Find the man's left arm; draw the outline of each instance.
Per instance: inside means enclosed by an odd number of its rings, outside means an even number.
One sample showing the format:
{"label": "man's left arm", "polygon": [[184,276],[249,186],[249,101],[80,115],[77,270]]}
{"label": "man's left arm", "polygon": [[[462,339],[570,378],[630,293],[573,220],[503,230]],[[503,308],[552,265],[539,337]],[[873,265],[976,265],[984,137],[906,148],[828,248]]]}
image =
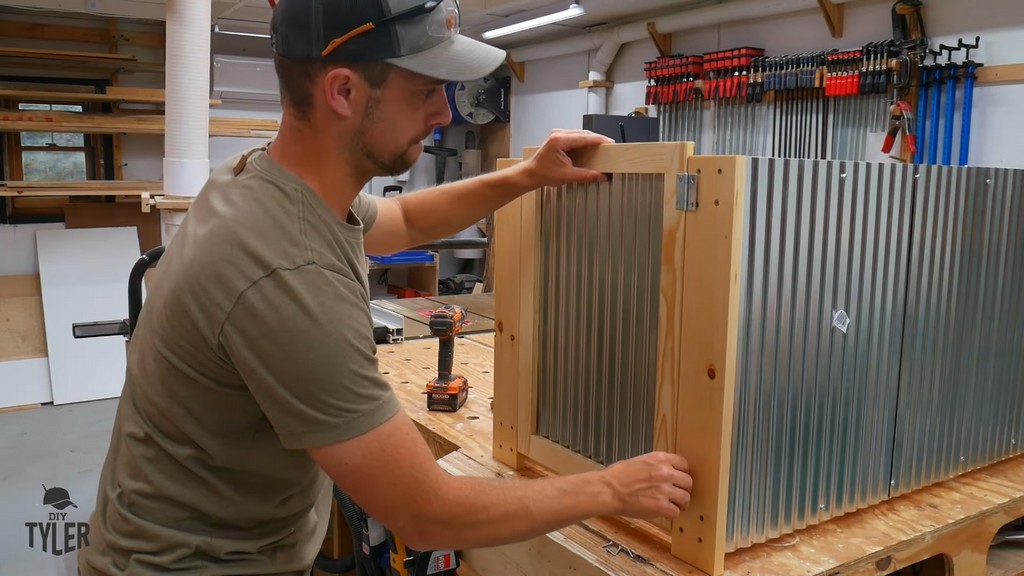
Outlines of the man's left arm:
{"label": "man's left arm", "polygon": [[555,130],[531,159],[517,164],[513,167],[450,183],[395,198],[374,198],[377,204],[377,218],[365,236],[365,250],[367,254],[389,254],[450,236],[472,225],[516,198],[532,190],[545,186],[556,186],[576,182],[599,182],[605,179],[604,174],[574,166],[568,153],[575,149],[610,143],[614,140],[590,132]]}

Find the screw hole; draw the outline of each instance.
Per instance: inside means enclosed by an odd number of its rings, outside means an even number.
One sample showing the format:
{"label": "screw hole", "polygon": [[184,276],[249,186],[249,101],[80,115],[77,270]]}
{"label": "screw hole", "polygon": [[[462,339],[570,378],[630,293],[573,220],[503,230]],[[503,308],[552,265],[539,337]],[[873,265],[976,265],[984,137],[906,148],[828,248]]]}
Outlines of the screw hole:
{"label": "screw hole", "polygon": [[679,534],[680,533],[684,533],[684,529],[681,525],[678,529]]}
{"label": "screw hole", "polygon": [[701,169],[697,169],[697,174],[700,175],[702,174],[702,170]]}
{"label": "screw hole", "polygon": [[401,381],[402,384],[407,384],[410,382],[406,381]]}
{"label": "screw hole", "polygon": [[482,372],[482,373],[487,374],[488,374],[491,372],[487,370],[483,371]]}
{"label": "screw hole", "polygon": [[720,201],[716,199],[714,202],[715,207],[720,205]]}
{"label": "screw hole", "polygon": [[719,175],[723,174],[723,170],[722,169],[718,169],[717,172]]}
{"label": "screw hole", "polygon": [[703,541],[702,537],[698,537],[698,543],[702,543]]}
{"label": "screw hole", "polygon": [[467,419],[470,420],[475,420],[479,419],[479,417],[474,415],[467,416]]}
{"label": "screw hole", "polygon": [[699,518],[700,521],[703,522],[704,522],[705,519],[703,515],[700,515]]}
{"label": "screw hole", "polygon": [[382,371],[382,375],[388,375],[391,373],[387,371],[384,371],[383,373]]}

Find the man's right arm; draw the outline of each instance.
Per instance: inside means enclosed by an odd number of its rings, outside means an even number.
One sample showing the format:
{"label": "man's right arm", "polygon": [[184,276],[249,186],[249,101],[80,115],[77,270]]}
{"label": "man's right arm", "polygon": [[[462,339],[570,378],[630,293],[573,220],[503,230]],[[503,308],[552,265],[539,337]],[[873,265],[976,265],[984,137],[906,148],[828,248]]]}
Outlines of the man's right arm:
{"label": "man's right arm", "polygon": [[493,546],[526,540],[595,516],[618,515],[642,518],[675,517],[688,505],[692,480],[686,472],[687,463],[682,457],[657,452],[618,463],[601,471],[537,480],[460,477],[448,475],[437,465],[427,445],[406,414],[401,411],[385,423],[357,438],[308,451],[344,492],[356,501],[367,513],[398,534],[414,549],[461,549]]}

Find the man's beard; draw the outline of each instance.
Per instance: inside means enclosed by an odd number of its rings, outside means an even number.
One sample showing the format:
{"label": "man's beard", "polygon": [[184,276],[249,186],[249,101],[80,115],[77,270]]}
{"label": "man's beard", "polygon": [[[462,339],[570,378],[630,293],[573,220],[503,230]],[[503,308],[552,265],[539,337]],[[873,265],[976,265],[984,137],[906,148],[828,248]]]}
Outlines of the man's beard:
{"label": "man's beard", "polygon": [[[407,159],[408,148],[387,156],[373,152],[367,144],[367,138],[372,130],[383,130],[379,127],[373,128],[375,122],[376,104],[372,99],[354,136],[357,149],[370,166],[374,173],[383,176],[397,176],[410,170],[415,161]],[[409,148],[415,145],[419,140],[410,143]]]}

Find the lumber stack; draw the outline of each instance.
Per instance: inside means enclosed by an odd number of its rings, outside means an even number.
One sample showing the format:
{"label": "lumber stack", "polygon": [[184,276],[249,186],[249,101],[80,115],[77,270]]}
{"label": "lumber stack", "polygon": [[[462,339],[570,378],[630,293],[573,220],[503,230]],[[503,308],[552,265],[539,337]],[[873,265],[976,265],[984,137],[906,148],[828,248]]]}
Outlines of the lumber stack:
{"label": "lumber stack", "polygon": [[[5,110],[0,112],[0,132],[61,132],[103,134],[125,133],[138,134],[163,134],[165,130],[165,116],[158,114],[114,114],[37,111]],[[279,129],[279,121],[273,120],[242,118],[211,117],[210,122],[210,136],[244,137],[255,138],[273,137]]]}

